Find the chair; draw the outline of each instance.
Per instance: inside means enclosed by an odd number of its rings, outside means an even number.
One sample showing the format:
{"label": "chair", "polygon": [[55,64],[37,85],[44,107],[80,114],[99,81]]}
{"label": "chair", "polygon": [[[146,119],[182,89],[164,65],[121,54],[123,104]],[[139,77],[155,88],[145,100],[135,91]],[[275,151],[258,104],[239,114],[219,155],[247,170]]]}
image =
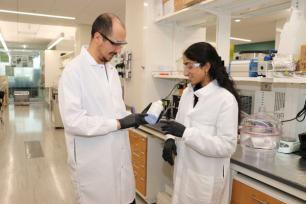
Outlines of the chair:
{"label": "chair", "polygon": [[5,92],[4,91],[0,91],[0,121],[3,125],[3,108],[2,107],[3,105]]}

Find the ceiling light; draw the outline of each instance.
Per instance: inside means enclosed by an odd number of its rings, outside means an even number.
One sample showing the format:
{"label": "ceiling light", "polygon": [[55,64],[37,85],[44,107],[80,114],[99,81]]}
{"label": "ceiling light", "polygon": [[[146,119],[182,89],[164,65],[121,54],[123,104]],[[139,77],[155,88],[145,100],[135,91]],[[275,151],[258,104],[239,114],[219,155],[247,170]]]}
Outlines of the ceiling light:
{"label": "ceiling light", "polygon": [[64,33],[60,33],[60,36],[54,40],[49,43],[47,49],[48,50],[49,50],[59,43],[61,41],[64,39]]}
{"label": "ceiling light", "polygon": [[0,34],[0,40],[3,47],[6,52],[10,52],[9,51],[6,44],[4,39],[1,33]]}
{"label": "ceiling light", "polygon": [[23,12],[11,10],[6,10],[0,9],[0,12],[5,13],[17,14],[24,15],[28,15],[37,16],[44,17],[55,18],[66,19],[71,20],[75,20],[75,17],[62,16],[52,15],[39,13]]}
{"label": "ceiling light", "polygon": [[148,7],[149,4],[146,2],[144,2],[144,6],[147,7]]}
{"label": "ceiling light", "polygon": [[248,39],[238,38],[234,37],[230,37],[231,40],[241,41],[246,42],[250,42],[252,41]]}
{"label": "ceiling light", "polygon": [[21,46],[25,49],[27,46],[28,45],[23,45]]}
{"label": "ceiling light", "polygon": [[236,19],[233,21],[238,22],[242,21],[240,20],[242,19]]}

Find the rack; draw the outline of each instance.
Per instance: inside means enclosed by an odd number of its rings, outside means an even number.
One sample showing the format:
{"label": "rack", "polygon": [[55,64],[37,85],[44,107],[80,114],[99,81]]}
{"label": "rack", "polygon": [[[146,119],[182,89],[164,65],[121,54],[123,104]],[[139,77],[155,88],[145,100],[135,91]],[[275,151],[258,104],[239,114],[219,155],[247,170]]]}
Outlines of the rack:
{"label": "rack", "polygon": [[295,77],[288,78],[290,77],[284,78],[286,77],[280,78],[274,78],[256,77],[232,77],[233,80],[237,82],[250,82],[267,83],[281,83],[298,84],[306,84],[306,78],[298,77],[300,78],[293,78]]}
{"label": "rack", "polygon": [[226,11],[235,18],[246,18],[258,15],[262,15],[263,12],[267,13],[289,8],[291,4],[291,0],[256,0],[258,1],[250,0],[206,0],[191,6],[164,16],[160,17],[155,20],[156,23],[174,23],[186,25],[186,26],[197,25],[210,22],[215,19],[216,15],[224,13]]}
{"label": "rack", "polygon": [[167,75],[156,73],[152,73],[152,75],[154,78],[167,79],[187,79],[187,77],[182,74],[171,74]]}

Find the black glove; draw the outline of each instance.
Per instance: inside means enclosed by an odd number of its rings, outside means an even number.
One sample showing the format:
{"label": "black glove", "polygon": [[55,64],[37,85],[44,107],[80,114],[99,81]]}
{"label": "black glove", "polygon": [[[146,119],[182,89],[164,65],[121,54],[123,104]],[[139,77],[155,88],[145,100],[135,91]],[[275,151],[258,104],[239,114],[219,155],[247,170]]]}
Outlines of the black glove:
{"label": "black glove", "polygon": [[146,105],[146,108],[140,113],[147,113],[147,112],[151,106],[152,104],[153,103],[149,103],[147,107]]}
{"label": "black glove", "polygon": [[165,125],[161,126],[161,128],[166,134],[170,134],[175,136],[178,137],[182,137],[185,130],[185,126],[175,121],[167,121],[166,120]]}
{"label": "black glove", "polygon": [[174,165],[174,156],[178,155],[177,154],[176,146],[175,141],[174,139],[170,138],[171,139],[167,139],[164,144],[163,152],[162,156],[164,160],[168,162],[170,165]]}
{"label": "black glove", "polygon": [[147,123],[144,118],[145,116],[146,118],[147,114],[131,114],[123,118],[118,120],[120,124],[121,128],[119,129],[124,129],[132,127],[136,127],[136,128],[140,125],[147,124]]}

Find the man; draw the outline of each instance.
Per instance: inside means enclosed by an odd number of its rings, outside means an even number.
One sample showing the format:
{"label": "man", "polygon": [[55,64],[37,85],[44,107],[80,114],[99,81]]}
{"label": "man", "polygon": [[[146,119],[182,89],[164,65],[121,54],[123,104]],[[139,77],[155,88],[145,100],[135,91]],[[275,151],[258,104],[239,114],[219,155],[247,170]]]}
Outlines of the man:
{"label": "man", "polygon": [[144,114],[132,114],[128,115],[122,97],[121,85],[117,71],[108,63],[112,57],[120,52],[121,48],[126,42],[125,40],[126,36],[125,27],[118,17],[112,14],[106,13],[97,17],[92,26],[90,43],[87,49],[83,47],[80,54],[67,65],[61,77],[59,85],[59,100],[60,112],[64,123],[68,157],[68,163],[71,168],[73,182],[76,192],[78,203],[85,204],[125,204],[134,203],[135,193],[135,185],[130,156],[130,148],[128,136],[128,132],[122,129],[132,127],[136,127],[147,122],[144,121]]}

